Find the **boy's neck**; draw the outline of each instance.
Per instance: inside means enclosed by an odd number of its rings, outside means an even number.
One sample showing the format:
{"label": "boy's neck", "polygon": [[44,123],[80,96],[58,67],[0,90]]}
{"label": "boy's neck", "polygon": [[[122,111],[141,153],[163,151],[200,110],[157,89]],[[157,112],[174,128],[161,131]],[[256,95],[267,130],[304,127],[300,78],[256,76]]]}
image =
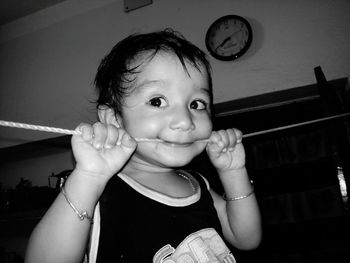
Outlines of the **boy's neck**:
{"label": "boy's neck", "polygon": [[146,187],[170,196],[177,197],[186,197],[194,194],[192,182],[190,180],[187,176],[184,176],[175,169],[172,168],[156,169],[148,167],[148,169],[140,169],[140,166],[134,167],[131,165],[127,165],[121,172],[136,181],[140,184]]}
{"label": "boy's neck", "polygon": [[143,176],[157,176],[155,177],[162,176],[170,176],[176,174],[176,169],[168,167],[164,167],[154,166],[147,164],[136,162],[129,162],[123,169],[121,172],[127,175],[132,177]]}

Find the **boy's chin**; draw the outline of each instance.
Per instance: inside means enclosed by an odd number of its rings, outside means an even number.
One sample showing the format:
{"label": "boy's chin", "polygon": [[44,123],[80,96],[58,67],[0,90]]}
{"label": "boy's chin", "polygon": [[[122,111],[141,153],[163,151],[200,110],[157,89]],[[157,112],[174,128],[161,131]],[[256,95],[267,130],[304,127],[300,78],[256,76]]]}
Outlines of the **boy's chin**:
{"label": "boy's chin", "polygon": [[164,160],[162,160],[162,165],[163,163],[164,167],[168,167],[179,168],[187,165],[193,160],[194,156],[190,158],[176,158]]}

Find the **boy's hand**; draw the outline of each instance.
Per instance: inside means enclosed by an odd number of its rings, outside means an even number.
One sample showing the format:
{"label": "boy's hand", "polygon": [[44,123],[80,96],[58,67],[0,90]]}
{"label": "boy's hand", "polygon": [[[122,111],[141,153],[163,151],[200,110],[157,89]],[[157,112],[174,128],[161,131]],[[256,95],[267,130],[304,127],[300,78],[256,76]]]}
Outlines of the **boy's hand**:
{"label": "boy's hand", "polygon": [[209,139],[210,140],[206,148],[209,158],[215,167],[220,171],[236,169],[239,169],[245,166],[245,153],[244,148],[242,144],[242,134],[239,130],[235,129],[226,129],[228,130],[213,131]]}
{"label": "boy's hand", "polygon": [[81,132],[81,135],[74,135],[72,138],[72,145],[73,151],[76,161],[76,169],[98,177],[103,180],[108,180],[123,167],[135,150],[137,145],[136,141],[123,130],[111,125],[106,125],[98,122],[93,125],[85,124],[80,124],[76,129]]}

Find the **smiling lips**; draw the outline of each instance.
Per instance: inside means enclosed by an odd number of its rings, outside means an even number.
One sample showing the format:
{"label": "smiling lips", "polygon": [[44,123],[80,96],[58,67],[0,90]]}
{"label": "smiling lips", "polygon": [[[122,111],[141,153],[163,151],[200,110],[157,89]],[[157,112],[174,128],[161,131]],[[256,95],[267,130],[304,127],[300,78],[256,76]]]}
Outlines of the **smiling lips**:
{"label": "smiling lips", "polygon": [[172,147],[186,147],[190,146],[195,142],[186,142],[182,143],[178,142],[164,141],[162,143]]}

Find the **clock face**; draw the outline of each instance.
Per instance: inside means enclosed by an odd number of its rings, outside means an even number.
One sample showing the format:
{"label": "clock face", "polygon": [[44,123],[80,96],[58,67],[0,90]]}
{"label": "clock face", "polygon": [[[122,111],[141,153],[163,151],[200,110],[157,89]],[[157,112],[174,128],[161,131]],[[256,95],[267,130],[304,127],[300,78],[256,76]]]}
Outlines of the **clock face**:
{"label": "clock face", "polygon": [[208,50],[212,56],[218,59],[227,61],[236,59],[244,54],[248,49],[252,41],[252,30],[248,21],[240,16],[234,15],[228,15],[220,18],[212,23],[207,32],[205,42]]}

